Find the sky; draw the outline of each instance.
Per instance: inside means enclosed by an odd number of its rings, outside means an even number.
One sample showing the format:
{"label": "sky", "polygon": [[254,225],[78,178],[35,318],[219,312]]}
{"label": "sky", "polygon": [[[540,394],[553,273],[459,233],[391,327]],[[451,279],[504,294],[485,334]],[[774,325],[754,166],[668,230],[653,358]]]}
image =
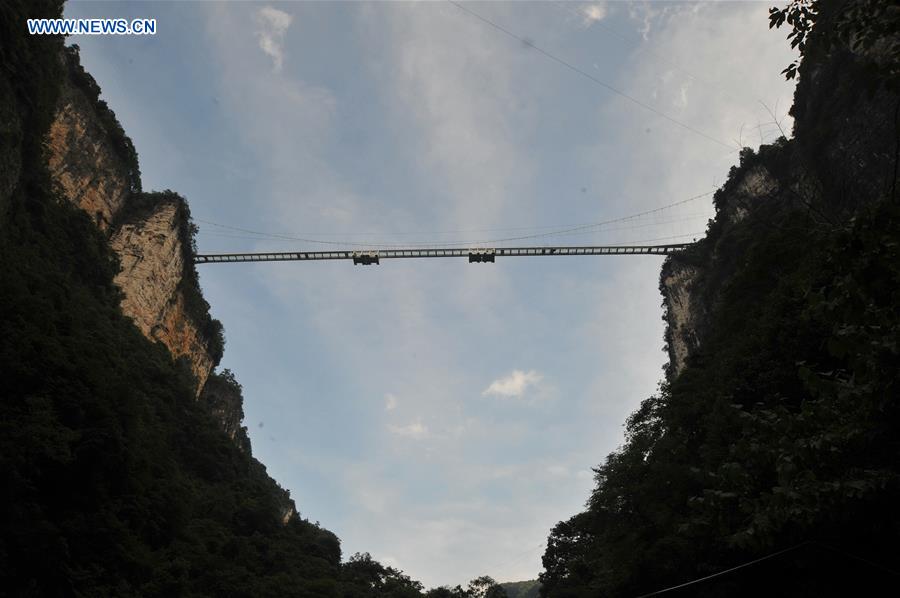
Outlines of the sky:
{"label": "sky", "polygon": [[[701,237],[713,212],[710,192],[723,183],[742,146],[756,147],[790,130],[793,86],[778,73],[793,59],[784,31],[769,31],[766,2],[288,2],[155,2],[123,3],[69,2],[65,17],[157,18],[156,36],[73,36],[83,60],[138,149],[145,190],[173,189],[189,199],[201,253],[329,249],[336,243],[504,245],[496,239],[531,237],[511,244],[677,243]],[[663,259],[657,256],[500,258],[493,264],[470,264],[464,259],[382,261],[380,266],[353,266],[348,261],[199,265],[203,292],[226,331],[224,366],[234,371],[244,390],[244,409],[254,454],[294,499],[302,516],[337,533],[345,557],[364,551],[430,586],[460,583],[486,573],[503,582],[536,578],[550,528],[581,510],[594,484],[592,469],[624,441],[624,420],[657,389],[665,362],[659,271]],[[563,234],[553,232],[660,209],[650,214]],[[268,238],[245,230],[305,239]]]}

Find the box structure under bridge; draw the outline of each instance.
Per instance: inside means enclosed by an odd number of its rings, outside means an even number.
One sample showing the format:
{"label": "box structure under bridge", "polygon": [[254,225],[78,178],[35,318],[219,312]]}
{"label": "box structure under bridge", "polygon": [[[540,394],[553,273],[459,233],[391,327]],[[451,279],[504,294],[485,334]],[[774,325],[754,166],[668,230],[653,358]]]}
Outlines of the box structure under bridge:
{"label": "box structure under bridge", "polygon": [[496,249],[482,249],[480,250],[470,250],[468,257],[468,263],[474,263],[495,262]]}
{"label": "box structure under bridge", "polygon": [[379,253],[376,251],[370,251],[368,252],[353,252],[353,261],[354,265],[377,265],[380,263],[379,258]]}

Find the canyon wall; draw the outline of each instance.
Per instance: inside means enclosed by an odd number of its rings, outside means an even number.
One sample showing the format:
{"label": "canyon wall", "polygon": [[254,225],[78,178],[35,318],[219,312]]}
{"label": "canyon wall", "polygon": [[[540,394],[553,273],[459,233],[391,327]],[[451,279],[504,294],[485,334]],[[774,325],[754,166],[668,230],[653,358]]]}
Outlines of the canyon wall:
{"label": "canyon wall", "polygon": [[181,238],[180,224],[186,216],[180,199],[174,196],[155,204],[150,211],[124,221],[112,233],[110,245],[120,258],[121,269],[114,281],[123,291],[122,309],[135,323],[146,337],[163,343],[176,358],[186,358],[197,381],[199,394],[215,364],[208,346],[209,339],[204,339],[198,325],[187,311],[182,286],[186,267],[184,246],[185,240]]}
{"label": "canyon wall", "polygon": [[111,143],[106,129],[101,122],[84,92],[76,87],[71,79],[66,79],[61,87],[57,113],[49,131],[47,141],[49,171],[53,181],[64,197],[87,212],[102,230],[108,230],[115,216],[123,207],[129,195],[131,187],[126,167]]}
{"label": "canyon wall", "polygon": [[119,257],[121,270],[114,280],[123,292],[122,310],[149,339],[163,343],[176,359],[185,358],[196,380],[198,395],[219,358],[210,345],[215,342],[206,326],[186,306],[185,285],[191,283],[193,268],[186,258],[190,253],[189,213],[183,199],[174,194],[144,194],[141,190],[133,149],[109,110],[97,97],[99,89],[77,62],[77,55],[69,51],[65,57],[67,77],[62,84],[56,114],[46,140],[47,160],[52,182],[60,195],[85,211],[108,237],[111,247]]}
{"label": "canyon wall", "polygon": [[[886,196],[898,197],[898,161],[900,154],[900,109],[895,88],[873,85],[892,59],[890,39],[883,39],[868,47],[849,47],[842,41],[830,47],[814,34],[807,56],[803,62],[790,114],[794,117],[794,138],[761,147],[759,151],[742,150],[740,165],[733,168],[728,181],[715,195],[716,219],[712,221],[705,237],[688,251],[668,257],[662,269],[660,282],[666,325],[666,342],[669,354],[668,378],[679,375],[689,358],[701,347],[709,325],[708,316],[742,258],[740,248],[745,237],[760,228],[779,226],[785,212],[796,209],[806,213],[813,225],[833,230],[849,224],[860,209]],[[836,4],[821,4],[821,19],[831,18]]]}

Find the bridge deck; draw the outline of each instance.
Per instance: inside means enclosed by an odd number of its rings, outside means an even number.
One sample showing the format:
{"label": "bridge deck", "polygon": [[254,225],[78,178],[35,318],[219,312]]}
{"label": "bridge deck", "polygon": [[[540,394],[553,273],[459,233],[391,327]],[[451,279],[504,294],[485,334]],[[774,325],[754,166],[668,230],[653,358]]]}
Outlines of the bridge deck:
{"label": "bridge deck", "polygon": [[666,245],[603,246],[547,246],[484,248],[428,248],[316,251],[216,254],[195,255],[194,260],[195,264],[216,263],[286,261],[342,260],[353,260],[355,264],[378,264],[380,259],[468,257],[470,262],[493,262],[495,257],[603,255],[667,255],[684,249],[691,244],[670,244]]}

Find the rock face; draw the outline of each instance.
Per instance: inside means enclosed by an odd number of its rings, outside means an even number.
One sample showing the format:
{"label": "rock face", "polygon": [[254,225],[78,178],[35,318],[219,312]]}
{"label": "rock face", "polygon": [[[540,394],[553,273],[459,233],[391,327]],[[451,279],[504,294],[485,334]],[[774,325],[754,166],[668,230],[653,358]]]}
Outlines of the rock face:
{"label": "rock face", "polygon": [[202,332],[202,326],[188,314],[183,283],[192,265],[185,263],[186,247],[191,243],[186,233],[187,210],[180,198],[162,200],[155,205],[134,205],[147,202],[134,191],[128,167],[117,150],[109,130],[88,95],[76,85],[72,69],[62,85],[56,116],[47,137],[47,157],[52,180],[63,197],[87,212],[109,237],[111,247],[119,255],[121,270],[114,282],[123,290],[122,310],[148,338],[163,343],[175,358],[186,358],[197,381],[198,395],[217,361],[209,349],[210,341]]}
{"label": "rock face", "polygon": [[[242,390],[230,370],[226,369],[222,372],[210,374],[199,398],[206,404],[210,412],[218,421],[222,429],[241,451],[251,455],[251,446],[246,426],[242,424],[244,418]],[[283,524],[287,524],[291,519],[297,516],[296,505],[290,497],[290,493],[279,486],[273,492],[279,519]],[[265,469],[262,465],[256,462],[257,466]]]}
{"label": "rock face", "polygon": [[244,414],[242,406],[243,399],[240,385],[236,382],[230,371],[226,369],[223,373],[211,374],[199,398],[208,405],[209,410],[219,422],[222,428],[229,437],[242,451],[250,453],[251,449],[246,427],[242,425]]}
{"label": "rock face", "polygon": [[717,236],[708,236],[706,240],[708,250],[701,260],[694,254],[674,255],[667,259],[662,269],[659,287],[664,298],[665,318],[667,322],[666,339],[669,355],[669,377],[676,376],[684,369],[688,357],[700,347],[708,323],[708,315],[719,290],[726,281],[722,274],[729,270],[722,261],[717,250],[719,241],[734,229],[741,228],[746,218],[764,203],[773,201],[778,197],[781,190],[779,183],[764,164],[756,164],[737,173],[729,182],[728,186],[717,194],[717,206],[719,214]]}
{"label": "rock face", "polygon": [[70,80],[66,80],[61,87],[57,114],[47,136],[49,169],[54,182],[65,197],[88,213],[102,230],[107,230],[129,196],[130,186],[127,169],[114,150],[107,132],[84,93],[73,85]]}
{"label": "rock face", "polygon": [[699,345],[699,322],[698,311],[703,307],[693,300],[696,294],[692,294],[692,287],[698,279],[699,271],[697,267],[686,265],[671,259],[666,262],[661,278],[661,287],[665,300],[666,316],[668,324],[666,337],[671,369],[676,376],[685,366],[687,358]]}
{"label": "rock face", "polygon": [[[794,129],[795,139],[761,147],[758,154],[745,149],[739,167],[733,168],[728,181],[716,194],[715,203],[718,214],[706,237],[689,250],[669,257],[663,266],[660,282],[667,325],[666,338],[669,354],[668,378],[676,377],[684,368],[687,361],[702,345],[709,326],[708,317],[741,257],[743,240],[755,230],[780,225],[780,212],[790,208],[803,210],[816,227],[835,228],[849,221],[859,209],[900,189],[895,159],[898,148],[897,95],[883,88],[868,94],[863,84],[872,78],[867,68],[884,57],[856,53],[846,48],[836,48],[826,61],[818,57],[804,60],[791,114],[795,117]],[[820,5],[831,11],[836,5]]]}
{"label": "rock face", "polygon": [[[51,179],[59,196],[85,211],[105,234],[111,248],[119,257],[120,269],[113,282],[122,290],[121,310],[148,339],[163,343],[175,359],[185,359],[197,382],[196,395],[229,438],[244,454],[251,455],[250,439],[242,422],[244,416],[241,388],[229,371],[214,373],[222,352],[221,324],[210,317],[200,290],[192,261],[192,237],[189,208],[185,200],[172,191],[142,193],[134,147],[107,106],[99,98],[99,86],[79,65],[77,50],[67,49],[61,59],[68,77],[62,82],[55,116],[46,138],[46,158]],[[21,165],[21,125],[15,112],[7,119],[0,107],[0,207],[18,182]],[[278,518],[284,525],[298,518],[296,507],[288,492],[272,481],[271,495]],[[262,464],[251,458],[251,466],[260,479],[269,479]],[[0,77],[0,106],[6,105],[7,95]]]}
{"label": "rock face", "polygon": [[180,221],[185,217],[179,201],[173,200],[156,205],[148,214],[122,224],[115,229],[110,240],[111,246],[120,258],[121,269],[114,282],[124,291],[122,311],[132,319],[144,335],[167,346],[174,357],[187,359],[198,382],[198,392],[202,389],[214,365],[213,360],[195,322],[187,315],[184,296],[180,289],[185,269],[183,241],[180,234]]}

